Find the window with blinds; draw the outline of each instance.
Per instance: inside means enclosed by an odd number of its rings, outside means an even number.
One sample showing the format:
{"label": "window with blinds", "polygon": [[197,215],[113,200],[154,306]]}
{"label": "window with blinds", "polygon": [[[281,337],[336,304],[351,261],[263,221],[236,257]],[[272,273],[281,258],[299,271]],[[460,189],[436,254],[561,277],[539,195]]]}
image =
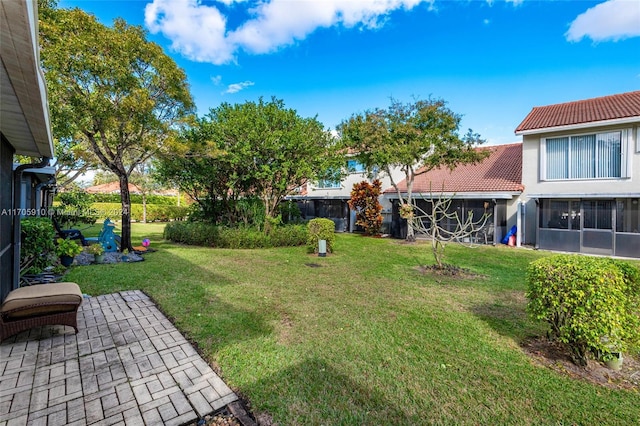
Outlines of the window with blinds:
{"label": "window with blinds", "polygon": [[622,131],[604,133],[548,138],[543,141],[544,162],[545,166],[542,170],[544,174],[544,180],[551,180],[617,178],[623,177],[623,154]]}

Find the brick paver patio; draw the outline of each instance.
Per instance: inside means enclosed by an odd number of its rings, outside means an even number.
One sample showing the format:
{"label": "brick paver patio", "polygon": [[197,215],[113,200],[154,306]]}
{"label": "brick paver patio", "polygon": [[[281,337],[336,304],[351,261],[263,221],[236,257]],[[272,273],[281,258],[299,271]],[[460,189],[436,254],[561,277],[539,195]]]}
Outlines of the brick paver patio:
{"label": "brick paver patio", "polygon": [[112,425],[116,424],[137,425],[179,425],[195,421],[237,400],[236,396],[146,295],[138,290],[84,299],[78,315],[79,332],[76,336],[72,327],[54,326],[36,328],[5,340],[0,346],[0,425]]}

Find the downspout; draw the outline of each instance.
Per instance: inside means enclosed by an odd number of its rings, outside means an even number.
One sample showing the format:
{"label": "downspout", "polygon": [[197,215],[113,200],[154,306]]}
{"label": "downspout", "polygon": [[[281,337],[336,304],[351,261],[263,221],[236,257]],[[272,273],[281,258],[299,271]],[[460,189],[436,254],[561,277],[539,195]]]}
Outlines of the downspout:
{"label": "downspout", "polygon": [[[535,243],[534,247],[535,249],[539,249],[540,234],[540,200],[537,198],[534,199],[536,206],[536,210],[535,215],[536,213],[535,224],[535,229],[536,233],[535,238]],[[582,227],[582,222],[581,225]]]}
{"label": "downspout", "polygon": [[522,215],[523,213],[522,204],[519,200],[517,203],[516,222],[517,229],[516,236],[516,247],[521,247],[522,237],[523,232],[522,225]]}
{"label": "downspout", "polygon": [[42,157],[42,159],[39,163],[25,164],[18,166],[14,172],[14,176],[13,227],[13,259],[14,263],[13,268],[13,275],[12,290],[19,288],[20,266],[21,238],[21,217],[19,207],[21,199],[21,180],[24,169],[35,168],[42,168],[47,166],[50,160],[50,157]]}

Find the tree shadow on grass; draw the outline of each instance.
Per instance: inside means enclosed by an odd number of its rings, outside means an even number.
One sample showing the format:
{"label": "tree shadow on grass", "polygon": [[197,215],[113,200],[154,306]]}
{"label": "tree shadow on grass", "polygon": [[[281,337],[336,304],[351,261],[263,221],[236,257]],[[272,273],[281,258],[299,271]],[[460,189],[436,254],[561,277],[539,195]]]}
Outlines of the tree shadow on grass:
{"label": "tree shadow on grass", "polygon": [[544,326],[535,322],[528,316],[526,310],[527,300],[524,295],[524,292],[514,290],[512,291],[502,291],[494,293],[492,301],[473,305],[470,310],[475,316],[483,321],[501,335],[512,339],[521,345],[528,339],[534,336],[538,336],[544,333]]}
{"label": "tree shadow on grass", "polygon": [[[351,378],[343,374],[321,359],[311,358],[252,384],[246,389],[248,394],[260,394],[261,407],[274,417],[274,421],[279,424],[417,424],[425,420],[412,417],[398,407],[394,406],[388,398],[377,389],[361,385]],[[265,413],[254,413],[264,417]]]}
{"label": "tree shadow on grass", "polygon": [[[176,326],[186,337],[196,343],[203,351],[216,351],[227,345],[271,334],[274,328],[267,323],[269,314],[235,305],[217,295],[222,292],[223,288],[237,284],[233,279],[200,265],[198,260],[192,260],[189,254],[180,256],[165,250],[174,246],[159,244],[158,251],[145,255],[145,261],[125,264],[95,265],[74,268],[66,280],[71,280],[79,284],[83,292],[92,295],[106,294],[132,290],[141,290],[151,297],[158,307]],[[203,257],[198,248],[193,248],[193,256]]]}

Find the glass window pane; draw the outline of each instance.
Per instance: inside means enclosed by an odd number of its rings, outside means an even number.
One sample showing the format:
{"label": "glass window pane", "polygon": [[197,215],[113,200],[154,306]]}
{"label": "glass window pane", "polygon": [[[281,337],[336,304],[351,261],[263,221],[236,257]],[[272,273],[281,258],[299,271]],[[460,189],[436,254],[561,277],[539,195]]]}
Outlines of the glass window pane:
{"label": "glass window pane", "polygon": [[571,156],[571,169],[570,178],[575,179],[581,179],[594,178],[596,175],[596,139],[595,135],[586,135],[584,136],[572,137],[570,146]]}
{"label": "glass window pane", "polygon": [[547,179],[568,179],[569,142],[569,137],[564,137],[562,138],[552,138],[546,139],[546,161],[547,165],[546,176]]}
{"label": "glass window pane", "polygon": [[597,143],[598,153],[597,159],[598,163],[598,172],[597,177],[621,177],[621,132],[609,132],[611,133],[597,134],[598,139]]}
{"label": "glass window pane", "polygon": [[318,181],[318,188],[322,189],[323,188],[338,188],[342,187],[340,181],[326,180],[322,180]]}
{"label": "glass window pane", "polygon": [[361,173],[365,171],[365,169],[363,165],[356,160],[348,160],[347,165],[348,171],[351,173]]}

